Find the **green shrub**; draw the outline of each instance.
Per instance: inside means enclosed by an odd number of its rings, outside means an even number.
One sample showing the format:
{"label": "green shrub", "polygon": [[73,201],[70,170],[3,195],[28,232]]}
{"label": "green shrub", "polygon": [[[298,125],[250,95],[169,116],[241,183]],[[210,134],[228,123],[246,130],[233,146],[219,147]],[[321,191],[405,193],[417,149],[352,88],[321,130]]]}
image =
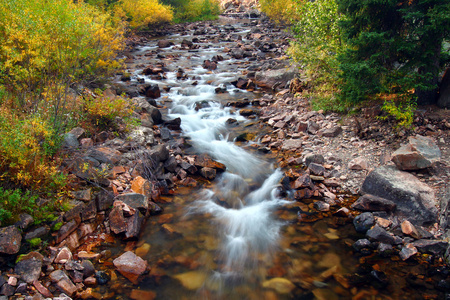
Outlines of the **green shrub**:
{"label": "green shrub", "polygon": [[36,224],[54,219],[54,215],[50,212],[58,208],[57,202],[49,202],[42,206],[40,206],[36,203],[38,199],[38,195],[32,195],[30,191],[23,192],[21,189],[10,190],[0,187],[0,207],[0,222],[3,226],[13,224],[18,221],[18,218],[21,213],[26,213],[31,215],[34,219]]}
{"label": "green shrub", "polygon": [[41,238],[35,238],[31,239],[27,241],[29,244],[31,248],[37,248],[40,244],[41,246],[42,241]]}
{"label": "green shrub", "polygon": [[174,15],[174,20],[176,23],[197,21],[204,20],[215,20],[221,12],[220,6],[218,0],[192,0],[190,1],[169,1],[171,2],[175,2],[174,9],[175,17]]}

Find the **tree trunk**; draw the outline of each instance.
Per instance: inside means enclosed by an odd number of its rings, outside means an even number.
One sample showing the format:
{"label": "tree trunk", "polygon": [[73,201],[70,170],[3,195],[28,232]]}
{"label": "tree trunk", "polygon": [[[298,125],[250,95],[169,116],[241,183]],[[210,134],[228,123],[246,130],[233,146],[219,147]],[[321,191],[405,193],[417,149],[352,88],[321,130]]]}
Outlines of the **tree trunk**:
{"label": "tree trunk", "polygon": [[[416,89],[417,103],[419,105],[428,105],[437,104],[439,87],[438,88],[439,76],[439,65],[441,53],[442,46],[441,42],[434,44],[434,54],[429,64],[424,67],[419,67],[419,74],[425,74],[429,73],[432,74],[430,77],[426,78],[423,84],[430,88],[424,89]],[[436,41],[440,39],[436,39]]]}

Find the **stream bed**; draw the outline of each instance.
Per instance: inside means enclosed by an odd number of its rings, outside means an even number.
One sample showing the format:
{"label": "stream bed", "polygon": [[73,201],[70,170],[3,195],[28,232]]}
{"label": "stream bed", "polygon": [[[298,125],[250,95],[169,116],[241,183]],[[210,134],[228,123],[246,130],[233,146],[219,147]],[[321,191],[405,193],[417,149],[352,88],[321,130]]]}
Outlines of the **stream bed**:
{"label": "stream bed", "polygon": [[[194,29],[163,38],[174,44],[166,48],[158,48],[158,38],[138,47],[134,53],[132,80],[158,85],[162,91],[161,97],[156,100],[159,106],[164,108],[166,119],[180,118],[182,132],[171,132],[168,143],[181,138],[189,145],[188,154],[197,155],[205,153],[226,166],[226,171],[217,175],[214,181],[203,180],[195,187],[180,187],[171,195],[161,196],[163,213],[149,218],[138,241],[126,245],[103,245],[102,249],[110,249],[114,257],[129,249],[149,262],[150,270],[136,286],[119,275],[108,284],[97,288],[101,294],[113,293],[116,299],[140,298],[145,299],[267,299],[444,299],[443,293],[435,288],[439,280],[445,277],[439,268],[428,268],[427,257],[420,256],[404,262],[398,256],[380,257],[372,252],[365,255],[353,251],[352,244],[364,236],[355,232],[351,218],[331,213],[307,213],[316,199],[308,199],[301,203],[294,200],[290,191],[282,189],[280,182],[284,176],[284,171],[276,166],[277,154],[257,151],[258,138],[267,130],[256,118],[247,119],[240,115],[238,108],[230,107],[226,103],[244,101],[250,103],[263,95],[260,91],[253,92],[236,88],[231,82],[241,77],[250,59],[238,60],[230,57],[229,50],[238,43],[247,43],[246,37],[256,23],[248,21],[234,24],[216,24],[220,30],[232,38],[223,40],[207,33],[193,35]],[[149,65],[162,65],[165,70],[163,77],[143,75],[143,69]],[[253,128],[255,138],[250,142],[238,142],[234,139],[249,128]],[[188,49],[180,47],[184,40],[194,40],[200,45],[200,49]],[[207,69],[202,66],[206,60],[217,62],[217,69]],[[133,289],[142,292],[132,294]]]}

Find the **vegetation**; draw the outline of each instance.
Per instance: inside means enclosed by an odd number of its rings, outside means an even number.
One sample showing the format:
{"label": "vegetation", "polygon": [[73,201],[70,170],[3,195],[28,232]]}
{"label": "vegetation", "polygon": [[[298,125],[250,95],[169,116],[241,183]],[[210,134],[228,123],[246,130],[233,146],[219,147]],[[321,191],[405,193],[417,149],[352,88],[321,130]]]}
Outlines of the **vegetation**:
{"label": "vegetation", "polygon": [[38,196],[32,195],[30,191],[22,192],[20,189],[10,190],[0,187],[0,224],[3,226],[12,224],[18,221],[18,216],[22,213],[26,213],[30,215],[34,218],[36,225],[43,221],[53,221],[56,217],[51,213],[55,210],[58,203],[54,201],[50,201],[40,205],[37,204]]}
{"label": "vegetation", "polygon": [[117,15],[124,19],[128,21],[129,26],[133,29],[144,30],[149,29],[153,26],[166,23],[171,22],[173,18],[172,8],[169,6],[161,4],[156,0],[123,0],[118,2],[114,8]]}
{"label": "vegetation", "polygon": [[383,110],[396,118],[401,126],[409,126],[412,122],[415,105],[432,104],[436,102],[438,75],[450,61],[448,41],[450,37],[450,2],[446,0],[417,0],[402,2],[394,0],[379,1],[375,0],[364,1],[352,0],[329,0],[309,1],[293,0],[286,5],[284,0],[262,0],[261,7],[268,15],[280,20],[287,20],[294,24],[296,38],[291,47],[290,53],[293,58],[302,64],[308,78],[313,98],[313,104],[322,108],[344,111],[369,101],[381,101]]}

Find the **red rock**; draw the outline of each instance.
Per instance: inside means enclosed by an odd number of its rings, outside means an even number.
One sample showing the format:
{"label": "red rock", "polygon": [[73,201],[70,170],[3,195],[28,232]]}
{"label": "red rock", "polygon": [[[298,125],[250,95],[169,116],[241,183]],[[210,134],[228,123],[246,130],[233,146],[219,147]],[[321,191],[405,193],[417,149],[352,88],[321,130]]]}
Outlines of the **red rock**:
{"label": "red rock", "polygon": [[127,227],[127,225],[123,212],[122,208],[118,206],[115,206],[111,211],[109,215],[110,223],[111,230],[116,234],[118,234],[126,231]]}
{"label": "red rock", "polygon": [[72,259],[72,253],[68,247],[63,247],[59,252],[56,257],[54,261],[54,263],[59,263],[63,264]]}
{"label": "red rock", "polygon": [[0,254],[4,253],[5,254],[15,254],[19,251],[21,244],[22,236],[19,230],[14,226],[10,226],[8,227],[0,228]]}
{"label": "red rock", "polygon": [[148,197],[150,197],[152,188],[151,183],[147,180],[143,178],[140,176],[138,176],[132,181],[131,186],[131,190],[135,192],[136,193],[144,195]]}
{"label": "red rock", "polygon": [[36,280],[36,281],[33,282],[33,285],[39,293],[43,295],[46,298],[53,298],[53,294],[44,286],[40,283],[42,282]]}
{"label": "red rock", "polygon": [[147,269],[148,265],[146,261],[141,258],[130,251],[123,254],[119,257],[114,260],[113,263],[114,265],[121,274],[132,282],[132,283],[137,284],[139,280],[139,276],[143,274]]}

